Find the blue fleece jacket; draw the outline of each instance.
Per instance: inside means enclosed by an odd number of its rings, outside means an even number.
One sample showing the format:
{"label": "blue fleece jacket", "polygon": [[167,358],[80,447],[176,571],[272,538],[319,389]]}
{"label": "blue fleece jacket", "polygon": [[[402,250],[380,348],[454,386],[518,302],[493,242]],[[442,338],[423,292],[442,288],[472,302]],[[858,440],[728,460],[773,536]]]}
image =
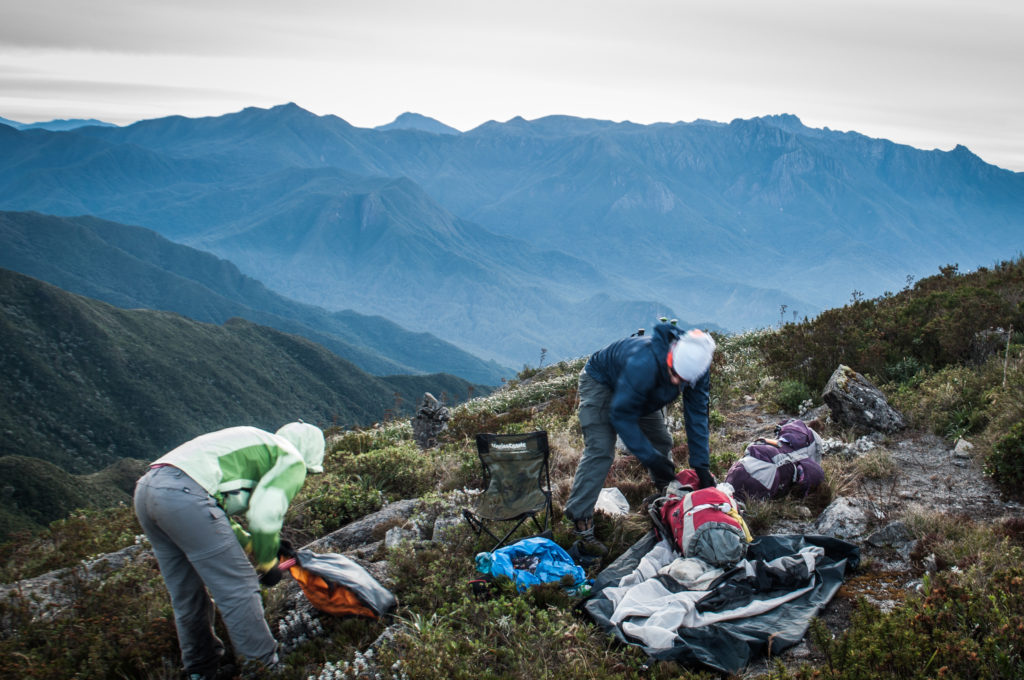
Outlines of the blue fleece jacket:
{"label": "blue fleece jacket", "polygon": [[693,384],[673,385],[666,361],[670,346],[680,334],[680,330],[670,324],[658,324],[651,335],[624,338],[594,353],[587,362],[585,370],[593,379],[613,389],[610,416],[611,423],[627,448],[659,478],[659,459],[664,460],[643,434],[638,424],[638,418],[670,404],[682,391],[690,467],[709,467],[709,371]]}

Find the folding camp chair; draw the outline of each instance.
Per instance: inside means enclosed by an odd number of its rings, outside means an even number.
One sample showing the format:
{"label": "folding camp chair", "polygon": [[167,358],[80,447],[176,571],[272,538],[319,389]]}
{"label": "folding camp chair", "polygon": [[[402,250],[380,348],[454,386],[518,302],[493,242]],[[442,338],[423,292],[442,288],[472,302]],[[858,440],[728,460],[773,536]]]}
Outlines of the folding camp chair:
{"label": "folding camp chair", "polygon": [[[501,547],[527,520],[531,520],[540,536],[551,538],[550,525],[552,510],[549,469],[549,450],[546,430],[520,434],[477,434],[476,441],[486,486],[473,511],[464,508],[463,515],[478,534],[484,532],[497,541],[491,552]],[[496,526],[501,523],[514,523],[501,538],[487,525]]]}

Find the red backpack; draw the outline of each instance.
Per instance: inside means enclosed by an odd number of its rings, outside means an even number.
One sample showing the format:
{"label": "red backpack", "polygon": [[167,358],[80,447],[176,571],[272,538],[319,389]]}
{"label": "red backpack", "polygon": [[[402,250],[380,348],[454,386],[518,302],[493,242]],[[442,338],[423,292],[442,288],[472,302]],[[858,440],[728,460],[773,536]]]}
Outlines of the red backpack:
{"label": "red backpack", "polygon": [[[670,495],[656,501],[651,510],[652,516],[684,557],[696,557],[713,566],[731,566],[745,557],[747,543],[752,539],[731,495],[717,488],[710,487],[686,493],[682,497]],[[686,476],[690,471],[684,469],[676,478],[684,484],[690,479]]]}

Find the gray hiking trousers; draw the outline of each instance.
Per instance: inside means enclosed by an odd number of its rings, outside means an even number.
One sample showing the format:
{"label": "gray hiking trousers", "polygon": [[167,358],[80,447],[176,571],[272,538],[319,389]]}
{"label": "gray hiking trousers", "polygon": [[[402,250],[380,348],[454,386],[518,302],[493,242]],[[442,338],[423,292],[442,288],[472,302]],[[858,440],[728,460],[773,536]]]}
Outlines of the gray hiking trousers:
{"label": "gray hiking trousers", "polygon": [[228,631],[234,650],[238,656],[268,664],[277,661],[276,643],[265,620],[257,575],[235,535],[224,511],[202,487],[180,469],[170,466],[151,468],[136,484],[134,499],[135,512],[155,554],[172,603],[183,664],[187,673],[202,672],[215,668],[224,651],[223,643],[214,633],[214,601],[219,609]]}
{"label": "gray hiking trousers", "polygon": [[[594,507],[614,459],[617,435],[610,421],[610,407],[613,390],[594,379],[583,370],[579,378],[579,406],[578,415],[584,439],[584,452],[575,474],[570,495],[564,509],[565,516],[572,521],[588,519],[593,516]],[[655,449],[671,460],[673,442],[661,409],[638,419],[639,427]]]}

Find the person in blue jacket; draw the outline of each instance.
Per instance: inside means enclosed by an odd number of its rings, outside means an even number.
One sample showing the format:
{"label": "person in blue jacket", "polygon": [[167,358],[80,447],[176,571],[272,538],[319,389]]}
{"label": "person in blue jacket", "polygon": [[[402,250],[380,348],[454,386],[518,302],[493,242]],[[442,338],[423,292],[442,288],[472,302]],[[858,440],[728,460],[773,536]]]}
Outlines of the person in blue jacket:
{"label": "person in blue jacket", "polygon": [[619,340],[596,352],[589,358],[579,377],[579,417],[584,439],[584,449],[564,511],[578,539],[572,549],[592,556],[606,553],[606,549],[594,536],[593,514],[595,505],[615,456],[616,436],[646,466],[659,492],[675,477],[675,467],[672,455],[673,441],[661,410],[682,394],[690,466],[698,473],[701,488],[716,485],[709,468],[709,370],[716,345],[710,335],[696,329],[683,333],[670,323],[656,325],[651,335],[632,336]]}

